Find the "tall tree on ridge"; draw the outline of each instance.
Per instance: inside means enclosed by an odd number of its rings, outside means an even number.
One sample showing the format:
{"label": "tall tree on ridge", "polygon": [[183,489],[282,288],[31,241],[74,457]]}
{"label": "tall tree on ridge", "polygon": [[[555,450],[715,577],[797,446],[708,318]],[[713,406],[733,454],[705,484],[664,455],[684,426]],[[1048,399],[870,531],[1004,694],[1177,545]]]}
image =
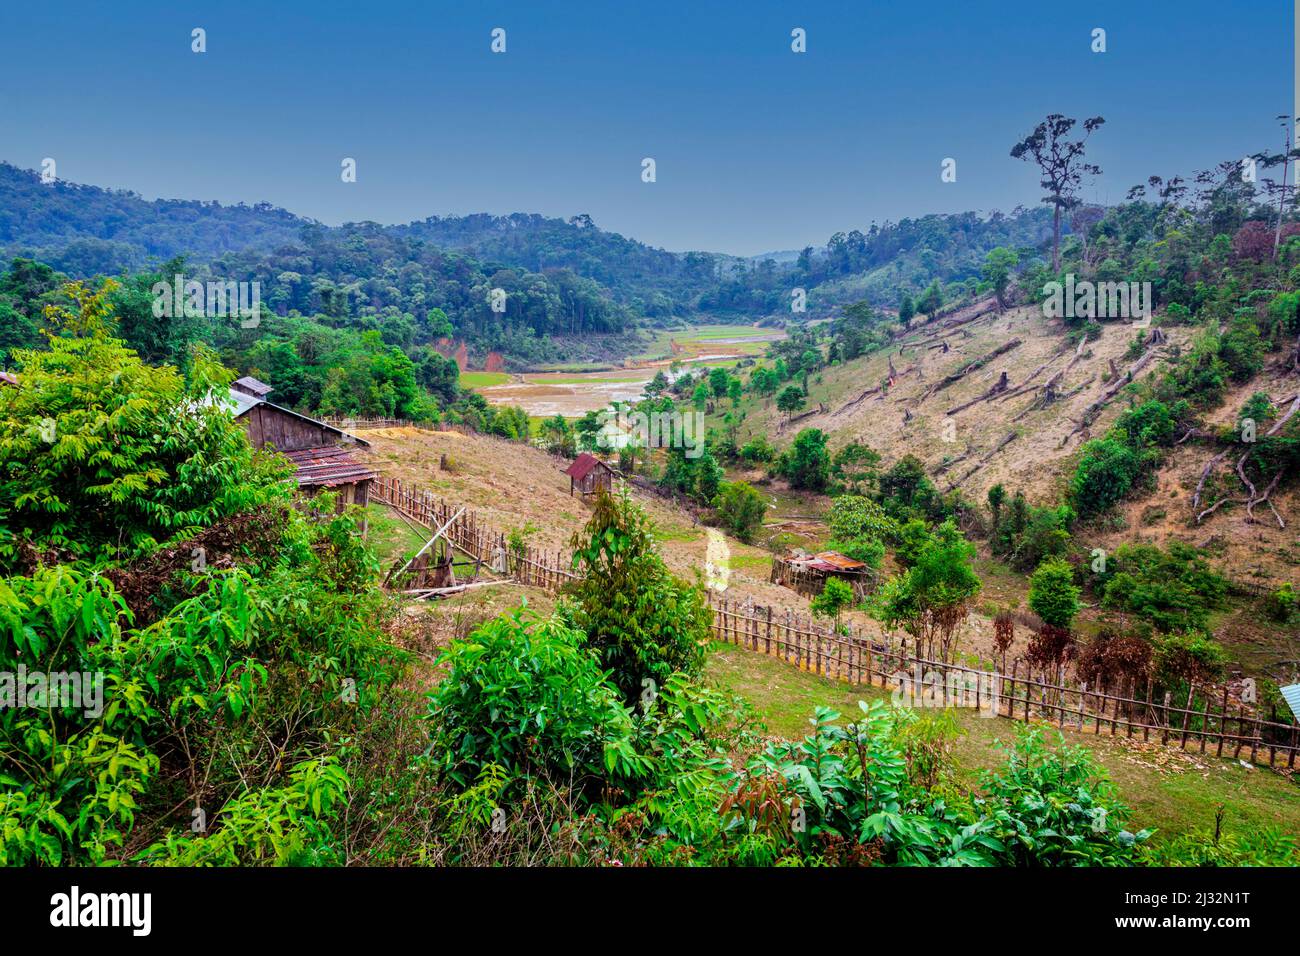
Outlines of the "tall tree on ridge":
{"label": "tall tree on ridge", "polygon": [[1096,175],[1101,173],[1101,168],[1084,160],[1085,144],[1090,135],[1106,121],[1099,115],[1083,121],[1084,137],[1073,140],[1067,137],[1078,121],[1060,114],[1049,114],[1031,133],[1012,148],[1010,155],[1017,159],[1031,158],[1038,166],[1042,174],[1040,185],[1048,194],[1042,201],[1053,206],[1053,239],[1052,268],[1054,273],[1060,270],[1059,252],[1062,214],[1078,204],[1077,191],[1085,174]]}

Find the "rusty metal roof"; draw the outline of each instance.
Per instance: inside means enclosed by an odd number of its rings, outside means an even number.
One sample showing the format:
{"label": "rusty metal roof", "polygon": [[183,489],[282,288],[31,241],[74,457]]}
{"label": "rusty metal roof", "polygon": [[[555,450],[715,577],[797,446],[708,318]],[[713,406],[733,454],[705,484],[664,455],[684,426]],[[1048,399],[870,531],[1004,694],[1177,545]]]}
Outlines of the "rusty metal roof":
{"label": "rusty metal roof", "polygon": [[856,570],[865,567],[865,562],[859,561],[835,551],[826,551],[815,554],[815,559],[827,563],[840,570]]}
{"label": "rusty metal roof", "polygon": [[579,481],[586,477],[592,470],[598,466],[607,470],[611,470],[608,465],[589,453],[584,452],[565,470],[564,474]]}
{"label": "rusty metal roof", "polygon": [[840,572],[855,573],[867,570],[867,566],[864,562],[856,560],[835,551],[824,551],[813,555],[799,554],[792,554],[788,560],[792,563],[804,568],[825,573],[833,573]]}
{"label": "rusty metal roof", "polygon": [[282,453],[294,463],[299,487],[333,487],[376,478],[377,474],[365,465],[355,460],[345,449],[335,446],[327,446]]}

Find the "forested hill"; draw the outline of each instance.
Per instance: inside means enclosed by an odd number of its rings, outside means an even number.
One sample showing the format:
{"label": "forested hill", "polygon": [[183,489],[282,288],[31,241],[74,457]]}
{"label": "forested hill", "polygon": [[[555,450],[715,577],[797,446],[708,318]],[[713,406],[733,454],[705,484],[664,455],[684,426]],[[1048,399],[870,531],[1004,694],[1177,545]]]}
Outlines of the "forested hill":
{"label": "forested hill", "polygon": [[70,275],[113,274],[145,265],[148,258],[168,259],[179,254],[201,261],[236,249],[269,249],[298,240],[305,219],[266,203],[229,205],[195,200],[145,200],[136,193],[60,181],[42,183],[39,173],[0,161],[0,250],[8,256],[20,254],[39,259]]}
{"label": "forested hill", "polygon": [[828,316],[841,306],[863,299],[892,308],[905,293],[917,294],[934,279],[946,284],[975,284],[986,252],[1000,246],[1032,253],[1041,247],[1051,228],[1047,208],[990,214],[933,215],[834,233],[821,248],[806,247],[795,259],[742,258],[711,252],[669,252],[602,229],[583,213],[564,220],[529,214],[433,217],[403,225],[353,224],[330,228],[265,203],[232,205],[190,200],[145,200],[136,194],[62,182],[42,183],[38,173],[0,162],[0,255],[39,259],[71,277],[118,274],[182,255],[192,267],[210,265],[223,279],[261,278],[280,309],[359,316],[391,306],[420,320],[434,306],[470,327],[491,324],[493,317],[476,308],[482,289],[499,286],[518,296],[501,325],[505,339],[494,344],[510,351],[509,337],[524,328],[536,335],[617,331],[642,318],[652,322],[699,317],[789,317],[791,289],[806,288],[808,316]]}

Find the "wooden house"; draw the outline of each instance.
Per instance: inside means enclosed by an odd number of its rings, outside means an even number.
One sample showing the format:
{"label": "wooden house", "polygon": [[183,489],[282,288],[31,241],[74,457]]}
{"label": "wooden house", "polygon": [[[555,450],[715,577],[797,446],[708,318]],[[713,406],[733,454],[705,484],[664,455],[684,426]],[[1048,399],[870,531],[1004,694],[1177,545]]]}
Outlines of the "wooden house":
{"label": "wooden house", "polygon": [[571,496],[575,490],[585,496],[595,494],[601,489],[611,492],[616,471],[604,462],[589,453],[583,452],[564,472],[571,480]]}
{"label": "wooden house", "polygon": [[376,473],[351,455],[349,448],[357,446],[368,447],[369,443],[340,429],[270,402],[266,397],[273,389],[254,378],[245,376],[232,384],[227,398],[235,418],[243,424],[253,445],[260,448],[269,446],[283,454],[295,465],[298,488],[310,496],[326,489],[337,493],[339,510],[347,504],[367,505],[370,483],[377,477]]}

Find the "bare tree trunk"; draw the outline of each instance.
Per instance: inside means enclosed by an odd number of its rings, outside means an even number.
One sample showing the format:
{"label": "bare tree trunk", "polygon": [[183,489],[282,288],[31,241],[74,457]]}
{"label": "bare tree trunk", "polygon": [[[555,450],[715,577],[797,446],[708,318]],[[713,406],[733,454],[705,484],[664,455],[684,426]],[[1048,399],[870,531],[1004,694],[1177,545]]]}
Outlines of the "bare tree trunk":
{"label": "bare tree trunk", "polygon": [[1054,274],[1059,273],[1060,265],[1059,248],[1061,225],[1061,207],[1058,203],[1054,204],[1053,243],[1053,253],[1052,257],[1053,269]]}
{"label": "bare tree trunk", "polygon": [[1289,166],[1289,156],[1291,149],[1291,131],[1288,123],[1284,159],[1283,177],[1279,194],[1279,210],[1275,233],[1275,240],[1273,254],[1273,261],[1277,260],[1280,243],[1280,238],[1286,195]]}

